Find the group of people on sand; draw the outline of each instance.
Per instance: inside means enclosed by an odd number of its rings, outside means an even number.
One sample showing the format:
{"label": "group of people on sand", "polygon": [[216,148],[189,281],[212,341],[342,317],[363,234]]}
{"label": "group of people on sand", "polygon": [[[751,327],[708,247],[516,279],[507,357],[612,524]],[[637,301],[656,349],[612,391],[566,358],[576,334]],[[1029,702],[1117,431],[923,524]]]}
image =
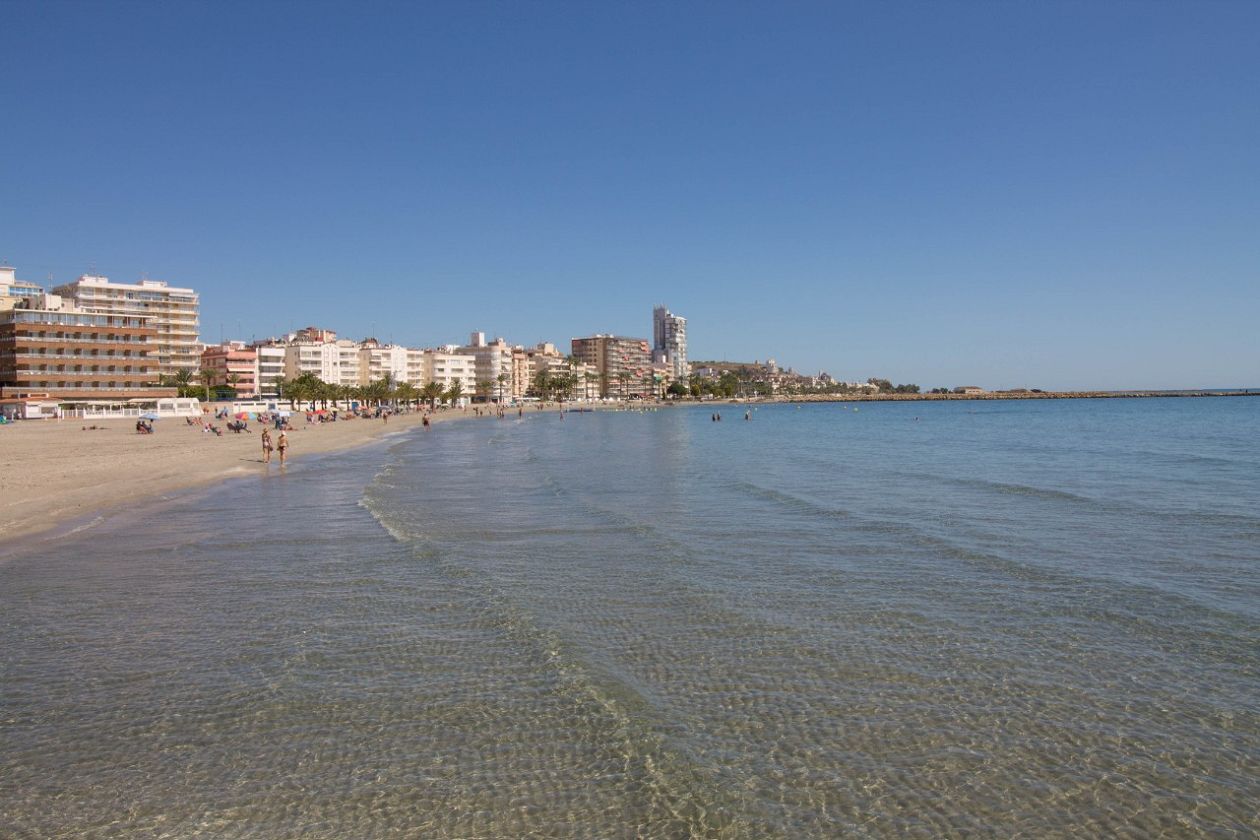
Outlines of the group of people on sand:
{"label": "group of people on sand", "polygon": [[287,436],[287,432],[282,429],[279,433],[277,439],[273,442],[270,430],[264,428],[261,435],[261,441],[263,453],[263,463],[271,463],[273,449],[278,450],[279,456],[279,461],[282,465],[286,462],[289,443]]}

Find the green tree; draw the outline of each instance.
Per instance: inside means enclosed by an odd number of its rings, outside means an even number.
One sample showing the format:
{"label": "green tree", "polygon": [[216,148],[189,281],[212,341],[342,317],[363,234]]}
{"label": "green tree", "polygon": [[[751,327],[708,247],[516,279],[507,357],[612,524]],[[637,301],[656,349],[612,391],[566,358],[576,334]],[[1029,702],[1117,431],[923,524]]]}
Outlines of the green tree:
{"label": "green tree", "polygon": [[211,389],[218,377],[217,371],[209,368],[203,368],[198,372],[198,376],[204,387],[206,402],[211,402]]}
{"label": "green tree", "polygon": [[431,381],[423,386],[420,391],[422,397],[430,402],[430,408],[436,408],[437,402],[444,395],[444,388],[439,382]]}
{"label": "green tree", "polygon": [[451,403],[454,408],[458,401],[464,394],[462,382],[460,379],[454,379],[446,391],[445,396],[447,400]]}
{"label": "green tree", "polygon": [[576,376],[570,373],[563,373],[552,377],[552,386],[557,400],[562,404],[568,398],[570,398],[572,391],[575,386],[577,381]]}
{"label": "green tree", "polygon": [[546,400],[553,387],[553,377],[548,368],[543,368],[536,373],[534,378],[533,385],[535,395],[541,399]]}
{"label": "green tree", "polygon": [[419,397],[419,391],[410,382],[401,382],[396,389],[396,397],[404,405],[409,407],[412,403],[417,401]]}

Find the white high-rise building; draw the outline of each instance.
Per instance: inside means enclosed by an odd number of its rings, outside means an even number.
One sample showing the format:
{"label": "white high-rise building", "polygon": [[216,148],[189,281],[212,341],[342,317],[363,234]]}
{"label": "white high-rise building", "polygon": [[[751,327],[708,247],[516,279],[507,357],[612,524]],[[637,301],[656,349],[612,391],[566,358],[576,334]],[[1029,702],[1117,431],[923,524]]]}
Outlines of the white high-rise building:
{"label": "white high-rise building", "polygon": [[370,339],[361,343],[359,351],[360,367],[359,379],[361,384],[368,384],[383,379],[387,373],[395,385],[410,381],[409,377],[408,358],[408,348],[392,344],[382,345]]}
{"label": "white high-rise building", "polygon": [[686,318],[672,314],[665,306],[659,305],[653,309],[653,362],[668,365],[673,380],[685,382],[690,374],[687,358]]}
{"label": "white high-rise building", "polygon": [[353,341],[342,339],[329,341],[296,340],[285,347],[285,378],[292,379],[307,373],[313,374],[326,383],[334,385],[356,386],[360,384],[359,346]]}
{"label": "white high-rise building", "polygon": [[283,345],[268,343],[258,343],[253,346],[256,353],[256,379],[258,394],[262,396],[276,396],[279,392],[279,383],[284,377],[285,359],[286,351]]}
{"label": "white high-rise building", "polygon": [[476,358],[469,354],[459,353],[454,345],[440,348],[424,350],[424,384],[435,382],[441,385],[444,390],[448,390],[458,380],[465,401],[470,400],[476,390]]}
{"label": "white high-rise building", "polygon": [[165,282],[145,279],[134,284],[116,283],[103,276],[83,275],[71,283],[55,287],[54,293],[73,300],[74,305],[87,312],[148,319],[146,323],[157,331],[155,347],[159,373],[170,376],[181,370],[196,372],[199,368],[202,349],[198,339],[199,323],[199,296],[193,289],[172,287]]}
{"label": "white high-rise building", "polygon": [[513,348],[502,338],[497,337],[488,343],[483,332],[473,332],[470,337],[471,343],[457,349],[460,354],[472,356],[475,360],[474,387],[480,397],[497,400],[500,394],[510,394],[510,381],[512,377],[512,362]]}

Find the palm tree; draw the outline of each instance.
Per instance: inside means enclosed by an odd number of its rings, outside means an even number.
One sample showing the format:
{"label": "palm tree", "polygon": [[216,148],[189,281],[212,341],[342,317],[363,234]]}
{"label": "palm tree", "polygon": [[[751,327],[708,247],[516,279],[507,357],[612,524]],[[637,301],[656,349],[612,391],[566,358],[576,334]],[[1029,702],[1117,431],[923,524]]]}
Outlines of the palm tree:
{"label": "palm tree", "polygon": [[238,386],[241,380],[240,375],[234,372],[229,372],[226,377],[226,384],[232,388],[234,399],[238,394]]}
{"label": "palm tree", "polygon": [[404,405],[409,406],[413,402],[417,400],[419,396],[419,391],[410,382],[402,382],[397,386],[396,393],[396,397],[403,402]]}
{"label": "palm tree", "polygon": [[212,386],[217,378],[217,373],[214,369],[204,368],[198,372],[198,376],[205,387],[206,402],[211,402],[211,397],[210,390]]}
{"label": "palm tree", "polygon": [[394,377],[389,371],[385,371],[381,379],[377,381],[378,388],[376,392],[377,395],[378,405],[383,401],[393,401],[395,394],[397,383]]}
{"label": "palm tree", "polygon": [[617,373],[616,379],[618,379],[620,387],[620,398],[625,399],[627,395],[627,384],[631,378],[630,372],[622,370]]}
{"label": "palm tree", "polygon": [[425,385],[420,389],[420,393],[423,398],[429,401],[431,408],[436,408],[437,401],[443,397],[444,389],[440,382],[432,381]]}
{"label": "palm tree", "polygon": [[177,389],[177,395],[181,397],[189,397],[193,388],[193,384],[194,374],[192,370],[185,368],[181,368],[170,378],[172,383]]}
{"label": "palm tree", "polygon": [[533,385],[536,395],[545,400],[552,387],[552,378],[548,369],[544,368],[537,372],[535,376]]}
{"label": "palm tree", "polygon": [[461,379],[454,379],[444,395],[451,403],[453,408],[459,399],[463,396],[463,387]]}
{"label": "palm tree", "polygon": [[578,382],[577,376],[572,373],[567,373],[557,377],[557,393],[559,401],[563,406],[564,399],[571,399],[573,390]]}
{"label": "palm tree", "polygon": [[478,396],[484,398],[488,403],[489,399],[489,396],[493,390],[495,384],[491,381],[485,380],[475,382],[475,389]]}
{"label": "palm tree", "polygon": [[506,373],[501,373],[495,378],[498,385],[498,403],[501,405],[503,401],[503,388],[509,377]]}

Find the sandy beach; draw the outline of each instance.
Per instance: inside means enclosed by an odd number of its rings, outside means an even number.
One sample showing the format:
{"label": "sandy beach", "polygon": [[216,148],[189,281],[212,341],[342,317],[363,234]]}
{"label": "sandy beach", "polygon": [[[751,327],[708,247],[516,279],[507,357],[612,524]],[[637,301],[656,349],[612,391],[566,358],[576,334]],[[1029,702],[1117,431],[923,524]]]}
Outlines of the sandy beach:
{"label": "sandy beach", "polygon": [[[252,433],[224,433],[220,438],[178,418],[158,420],[154,435],[136,434],[134,420],[94,420],[28,421],[0,427],[0,475],[4,476],[0,501],[0,538],[8,539],[47,531],[69,520],[191,487],[269,470],[279,472],[278,454],[269,466],[261,461],[260,423],[251,423]],[[291,440],[290,459],[354,447],[421,424],[422,413],[395,415],[389,421],[357,419],[310,425],[295,413]],[[470,411],[442,410],[430,415],[434,424],[475,415]]]}

